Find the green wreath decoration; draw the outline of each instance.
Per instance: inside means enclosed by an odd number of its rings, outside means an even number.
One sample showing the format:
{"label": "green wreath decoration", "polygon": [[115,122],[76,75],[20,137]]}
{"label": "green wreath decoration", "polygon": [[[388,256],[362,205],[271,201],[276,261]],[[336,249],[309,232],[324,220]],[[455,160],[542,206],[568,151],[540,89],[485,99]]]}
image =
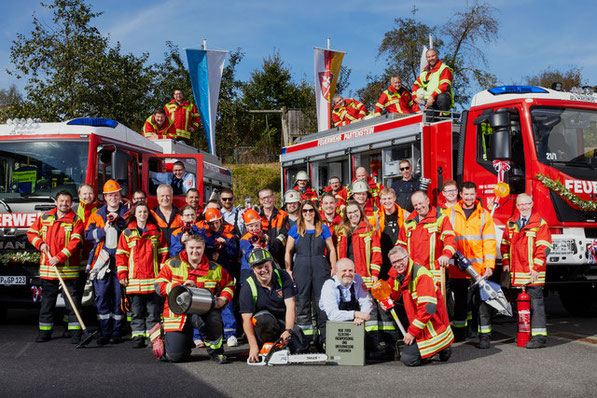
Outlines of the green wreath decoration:
{"label": "green wreath decoration", "polygon": [[0,255],[0,263],[7,264],[11,262],[22,263],[28,262],[37,263],[40,261],[41,255],[39,252],[17,252],[13,253],[4,254]]}
{"label": "green wreath decoration", "polygon": [[554,180],[542,174],[538,174],[534,177],[543,184],[546,188],[550,189],[556,193],[565,200],[571,204],[575,206],[580,210],[586,212],[597,211],[597,202],[589,200],[583,200],[573,193],[567,188],[558,180]]}

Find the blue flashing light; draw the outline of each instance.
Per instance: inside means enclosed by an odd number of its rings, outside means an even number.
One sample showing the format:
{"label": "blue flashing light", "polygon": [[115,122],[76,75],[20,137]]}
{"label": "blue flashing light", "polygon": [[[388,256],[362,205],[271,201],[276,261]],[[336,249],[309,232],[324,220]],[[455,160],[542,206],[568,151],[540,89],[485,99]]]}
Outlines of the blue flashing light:
{"label": "blue flashing light", "polygon": [[77,125],[81,126],[100,127],[106,127],[115,128],[119,123],[111,119],[103,118],[77,118],[67,122],[67,125]]}
{"label": "blue flashing light", "polygon": [[506,86],[502,86],[494,87],[487,90],[494,95],[509,94],[518,94],[541,93],[548,93],[548,91],[542,88],[534,86],[527,86],[510,85]]}

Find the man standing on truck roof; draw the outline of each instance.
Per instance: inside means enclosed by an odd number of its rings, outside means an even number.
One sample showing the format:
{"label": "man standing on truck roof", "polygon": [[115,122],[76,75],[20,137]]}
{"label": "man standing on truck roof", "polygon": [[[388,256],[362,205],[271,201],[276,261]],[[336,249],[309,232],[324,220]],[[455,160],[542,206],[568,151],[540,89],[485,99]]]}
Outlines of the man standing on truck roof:
{"label": "man standing on truck roof", "polygon": [[164,110],[173,122],[176,132],[176,139],[184,142],[189,145],[191,144],[190,138],[192,133],[196,131],[200,124],[200,116],[194,104],[190,104],[184,97],[182,90],[176,89],[173,94],[173,98],[169,103],[164,106]]}
{"label": "man standing on truck roof", "polygon": [[332,111],[332,120],[335,127],[344,126],[356,121],[363,119],[367,114],[367,109],[362,103],[354,99],[348,98],[344,98],[340,95],[336,94],[333,98],[334,107]]}
{"label": "man standing on truck roof", "polygon": [[412,114],[421,112],[418,104],[414,102],[410,92],[402,86],[401,76],[395,75],[391,77],[389,88],[383,91],[375,107],[375,116],[381,116],[384,111],[388,113],[393,113]]}
{"label": "man standing on truck roof", "polygon": [[[414,83],[412,89],[412,95],[420,105],[425,105],[425,110],[432,109],[442,111],[449,111],[454,103],[454,96],[452,84],[453,78],[453,70],[439,59],[439,53],[436,49],[431,49],[426,52],[426,59],[428,63]],[[424,90],[423,98],[418,98],[417,93],[420,88]]]}
{"label": "man standing on truck roof", "polygon": [[[39,315],[39,333],[35,341],[39,343],[49,341],[51,337],[53,328],[55,307],[60,284],[57,276],[53,267],[55,266],[73,297],[78,297],[79,283],[79,245],[81,241],[84,228],[83,223],[72,209],[72,194],[67,191],[60,191],[56,197],[56,208],[41,215],[29,229],[27,235],[30,243],[41,252],[40,273],[42,292],[41,307]],[[65,300],[68,317],[68,329],[71,333],[71,343],[79,344],[81,336],[81,327],[68,300]]]}
{"label": "man standing on truck roof", "polygon": [[176,139],[176,130],[172,121],[166,115],[165,111],[161,108],[157,108],[153,113],[146,121],[143,128],[143,136],[150,139]]}

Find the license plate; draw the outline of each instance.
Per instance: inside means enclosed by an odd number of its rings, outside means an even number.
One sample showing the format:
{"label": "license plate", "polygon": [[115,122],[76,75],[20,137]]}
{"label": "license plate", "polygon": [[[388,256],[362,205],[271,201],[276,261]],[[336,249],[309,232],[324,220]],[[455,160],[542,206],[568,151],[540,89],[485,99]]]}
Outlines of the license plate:
{"label": "license plate", "polygon": [[26,276],[4,276],[0,275],[0,285],[26,285]]}

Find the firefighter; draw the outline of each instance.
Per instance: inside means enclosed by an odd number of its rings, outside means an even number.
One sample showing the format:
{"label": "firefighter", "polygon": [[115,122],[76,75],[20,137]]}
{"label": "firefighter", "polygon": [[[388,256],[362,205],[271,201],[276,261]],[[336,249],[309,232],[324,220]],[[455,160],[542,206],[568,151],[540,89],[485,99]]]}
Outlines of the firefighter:
{"label": "firefighter", "polygon": [[347,192],[346,187],[343,186],[340,178],[336,176],[332,176],[329,180],[329,185],[323,189],[324,192],[328,192],[332,194],[336,198],[337,206],[336,210],[338,214],[341,214],[344,209],[347,198]]}
{"label": "firefighter", "polygon": [[388,89],[384,90],[375,106],[375,116],[381,116],[384,112],[391,113],[412,114],[421,112],[421,111],[418,105],[413,99],[410,92],[402,86],[401,78],[397,75],[393,75],[390,80],[390,85]]}
{"label": "firefighter", "polygon": [[[357,201],[348,200],[342,222],[338,228],[338,259],[348,258],[355,263],[355,272],[362,277],[366,290],[370,291],[371,287],[379,278],[382,262],[382,257],[379,236],[376,230],[371,226]],[[387,344],[392,342],[397,338],[394,324],[386,312],[377,305],[371,312],[371,317],[365,324],[365,329],[369,336],[369,346],[368,351],[380,353],[387,352],[391,346]]]}
{"label": "firefighter", "polygon": [[[78,190],[79,203],[76,212],[77,216],[82,222],[84,227],[85,227],[90,217],[100,206],[96,199],[95,190],[90,184],[82,184]],[[86,269],[88,260],[94,244],[83,239],[82,240],[80,248],[81,252],[80,259],[80,263],[79,286],[77,290],[78,294],[76,297],[77,303],[80,306],[81,305],[87,279]]]}
{"label": "firefighter", "polygon": [[[274,204],[276,199],[274,192],[269,188],[263,188],[258,193],[258,197],[261,207],[259,214],[262,220],[262,230],[267,234],[270,248],[270,252],[274,257],[277,264],[282,264],[284,260],[286,238],[286,234],[288,230],[285,226],[288,214],[286,211],[276,208]],[[247,278],[241,278],[241,281]],[[244,215],[243,220],[244,223]]]}
{"label": "firefighter", "polygon": [[[238,240],[233,233],[234,227],[224,221],[221,212],[216,208],[210,208],[205,211],[205,221],[208,227],[202,230],[201,234],[206,243],[206,249],[205,253],[209,259],[219,264],[234,278],[239,279],[238,258]],[[234,347],[238,345],[236,334],[237,325],[233,310],[233,304],[231,301],[222,311],[222,316],[224,327],[224,338],[228,347]]]}
{"label": "firefighter", "polygon": [[373,229],[378,230],[378,224],[376,215],[378,208],[373,200],[370,192],[369,187],[364,181],[360,180],[355,180],[351,188],[351,195],[349,200],[357,203],[363,212],[367,220],[370,224]]}
{"label": "firefighter", "polygon": [[459,194],[457,182],[454,180],[448,180],[444,182],[442,190],[443,203],[441,204],[442,212],[449,216],[452,207],[458,203],[458,198]]}
{"label": "firefighter", "polygon": [[194,174],[188,172],[187,173],[185,163],[179,160],[172,163],[172,173],[166,172],[163,173],[159,172],[151,172],[152,182],[157,185],[162,184],[170,185],[173,190],[173,194],[177,196],[185,195],[191,189],[196,189],[196,178]]}
{"label": "firefighter", "polygon": [[330,230],[335,241],[334,246],[336,246],[336,240],[335,236],[337,227],[342,221],[342,215],[337,212],[337,199],[333,194],[329,192],[325,192],[322,196],[321,201],[321,205],[322,209],[320,213],[323,224],[327,226]]}
{"label": "firefighter", "polygon": [[249,263],[249,254],[256,248],[268,248],[271,254],[269,235],[262,230],[262,219],[256,211],[252,209],[246,209],[243,214],[243,220],[247,229],[247,233],[241,238],[239,244],[241,261],[240,280],[242,285],[251,274],[252,270]]}
{"label": "firefighter", "polygon": [[441,283],[441,273],[444,267],[448,266],[450,258],[454,255],[456,246],[453,229],[448,218],[431,205],[426,193],[417,190],[411,197],[414,210],[405,221],[404,226],[400,231],[396,244],[406,248],[410,257],[414,262],[423,266],[430,270],[436,283]]}
{"label": "firefighter", "polygon": [[300,201],[309,200],[316,202],[318,201],[317,193],[312,189],[307,172],[301,170],[297,174],[295,180],[295,184],[294,189],[300,193]]}
{"label": "firefighter", "polygon": [[182,141],[189,145],[191,144],[190,138],[192,133],[198,129],[200,122],[200,116],[194,104],[190,104],[184,97],[182,90],[176,89],[173,94],[173,98],[169,103],[164,106],[164,110],[169,118],[172,121],[175,128],[175,138],[180,141]]}
{"label": "firefighter", "polygon": [[[490,213],[485,209],[477,199],[477,187],[472,181],[467,181],[462,184],[461,194],[462,200],[449,209],[449,217],[455,233],[457,249],[462,255],[470,260],[478,273],[487,278],[491,276],[495,267],[496,251],[496,239],[494,222]],[[473,306],[473,313],[477,318],[479,342],[478,349],[490,349],[491,323],[491,310],[488,304],[481,300],[479,288],[472,288],[470,276],[465,272],[461,271],[456,264],[449,264],[449,289],[454,293],[454,305],[452,325],[456,341],[465,341],[467,334],[469,311],[469,305]]]}
{"label": "firefighter", "polygon": [[355,177],[352,182],[353,184],[358,180],[365,182],[368,186],[368,190],[370,194],[372,199],[369,199],[370,204],[375,206],[380,207],[379,198],[379,193],[384,187],[383,185],[376,182],[367,171],[366,168],[361,166],[355,170]]}
{"label": "firefighter", "polygon": [[410,160],[404,159],[399,162],[399,167],[402,178],[392,183],[392,189],[394,190],[397,197],[396,201],[399,206],[412,213],[413,209],[411,198],[412,194],[420,188],[420,178],[413,174],[413,169]]}
{"label": "firefighter", "polygon": [[186,242],[191,235],[200,235],[202,230],[202,229],[198,227],[196,222],[197,214],[193,207],[190,205],[184,205],[180,211],[182,223],[182,226],[174,230],[171,236],[169,253],[170,257],[174,257],[184,250]]}
{"label": "firefighter", "polygon": [[220,210],[225,221],[234,227],[234,234],[239,238],[244,235],[245,231],[244,223],[242,219],[241,211],[234,206],[234,194],[232,190],[228,188],[223,188],[220,192],[219,200],[222,207]]}
{"label": "firefighter", "polygon": [[[297,223],[289,229],[285,257],[285,269],[292,277],[295,282],[297,290],[296,305],[297,318],[296,322],[306,336],[312,339],[316,345],[323,346],[321,339],[324,334],[320,332],[325,328],[325,314],[317,305],[322,287],[325,281],[336,273],[336,252],[331,233],[328,227],[321,222],[321,218],[314,202],[306,199],[301,206]],[[312,323],[312,309],[314,302],[316,310],[315,318],[317,324]]]}
{"label": "firefighter", "polygon": [[[453,76],[453,70],[439,59],[439,53],[436,49],[431,49],[426,52],[426,59],[428,64],[419,75],[412,87],[412,95],[416,102],[425,107],[425,110],[430,109],[441,111],[449,111],[454,104],[454,96],[452,84]],[[417,93],[420,88],[424,90],[423,98],[418,98]]]}
{"label": "firefighter", "polygon": [[201,210],[200,195],[199,191],[195,188],[191,188],[186,191],[185,200],[186,204],[191,206],[197,213],[199,213],[203,210]]}
{"label": "firefighter", "polygon": [[376,217],[379,227],[377,231],[380,238],[380,242],[382,253],[383,263],[380,272],[380,278],[386,280],[388,275],[388,272],[391,267],[387,254],[395,245],[400,231],[403,227],[405,219],[409,214],[395,202],[396,198],[395,192],[390,188],[383,188],[380,193],[381,208],[377,212]]}
{"label": "firefighter", "polygon": [[446,307],[442,294],[434,282],[434,278],[427,268],[414,262],[409,256],[405,248],[397,246],[388,253],[392,266],[388,282],[392,288],[392,299],[396,301],[402,300],[410,324],[407,329],[407,333],[403,338],[405,345],[401,350],[400,360],[407,366],[420,366],[426,358],[430,358],[439,352],[439,360],[443,362],[448,361],[451,355],[451,345],[454,339],[449,323]]}
{"label": "firefighter", "polygon": [[548,225],[533,208],[533,201],[531,196],[527,194],[519,194],[516,200],[516,206],[519,214],[518,218],[514,217],[507,221],[500,248],[502,256],[503,272],[510,272],[511,286],[516,287],[526,286],[526,290],[531,299],[531,339],[524,347],[531,349],[541,348],[545,347],[547,342],[546,319],[542,287],[545,283],[546,259],[552,247],[551,236]]}
{"label": "firefighter", "polygon": [[[29,242],[41,253],[40,266],[40,274],[42,294],[41,305],[39,316],[39,332],[35,341],[39,343],[50,341],[53,330],[55,307],[60,285],[58,277],[53,267],[55,266],[73,297],[78,297],[80,285],[78,281],[80,269],[79,247],[84,229],[84,224],[71,208],[73,197],[69,191],[59,191],[55,199],[56,207],[52,210],[42,214],[28,230],[27,235]],[[65,299],[68,321],[67,331],[70,330],[71,343],[78,344],[82,335],[81,328],[69,301]]]}
{"label": "firefighter", "polygon": [[297,223],[299,216],[299,209],[301,205],[302,200],[300,195],[297,191],[293,190],[288,190],[284,195],[284,209],[287,213],[287,216],[284,222],[283,226],[285,233],[293,226]]}
{"label": "firefighter", "polygon": [[215,298],[215,308],[204,315],[177,315],[170,311],[167,300],[165,300],[163,312],[163,325],[165,349],[165,359],[174,362],[185,361],[189,359],[193,345],[193,327],[198,329],[203,337],[207,351],[212,360],[219,364],[224,364],[229,362],[224,354],[223,343],[223,328],[221,310],[232,300],[234,293],[234,282],[230,275],[218,264],[209,260],[204,255],[205,243],[202,237],[195,235],[189,238],[185,250],[175,257],[168,259],[163,265],[155,282],[155,289],[162,297],[167,298],[172,288],[178,285],[182,285],[194,288],[202,288],[210,290]]}
{"label": "firefighter", "polygon": [[159,272],[161,264],[167,259],[168,245],[146,203],[137,203],[131,210],[126,220],[126,228],[120,236],[116,256],[117,273],[120,284],[126,288],[126,294],[130,296],[132,317],[131,322],[131,335],[133,348],[144,348],[147,332],[160,321],[161,308],[161,301],[154,288],[154,282]]}
{"label": "firefighter", "polygon": [[344,126],[356,121],[363,119],[368,114],[366,107],[360,102],[354,99],[345,99],[340,95],[336,94],[333,98],[334,107],[332,111],[332,120],[335,127]]}
{"label": "firefighter", "polygon": [[150,139],[176,139],[176,130],[173,122],[167,116],[164,110],[158,107],[153,113],[145,122],[143,128],[143,136]]}
{"label": "firefighter", "polygon": [[173,189],[171,185],[162,184],[157,187],[157,197],[158,205],[151,211],[159,226],[164,234],[164,237],[170,246],[172,232],[183,225],[179,210],[173,205]]}
{"label": "firefighter", "polygon": [[121,333],[125,321],[121,307],[121,287],[117,275],[116,261],[115,257],[120,233],[125,229],[125,217],[128,209],[121,201],[121,187],[115,180],[108,180],[103,187],[103,193],[106,203],[90,216],[85,232],[85,239],[94,243],[94,248],[88,264],[91,279],[93,283],[95,294],[95,302],[98,309],[101,336],[97,340],[98,345],[104,345],[108,343],[115,344],[122,342]]}

